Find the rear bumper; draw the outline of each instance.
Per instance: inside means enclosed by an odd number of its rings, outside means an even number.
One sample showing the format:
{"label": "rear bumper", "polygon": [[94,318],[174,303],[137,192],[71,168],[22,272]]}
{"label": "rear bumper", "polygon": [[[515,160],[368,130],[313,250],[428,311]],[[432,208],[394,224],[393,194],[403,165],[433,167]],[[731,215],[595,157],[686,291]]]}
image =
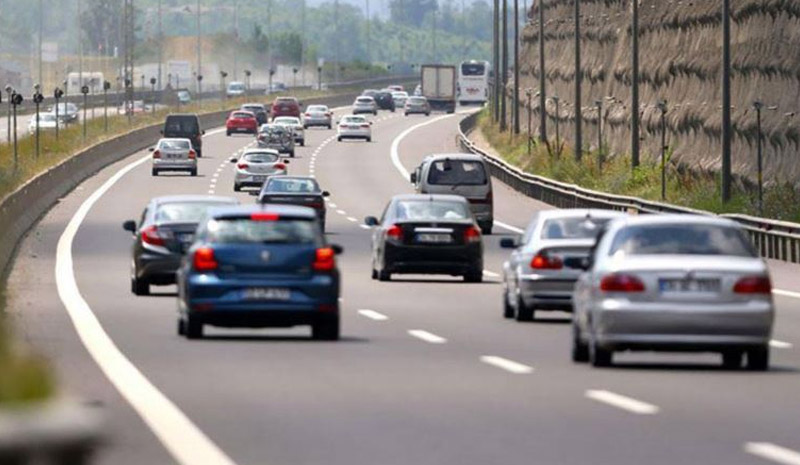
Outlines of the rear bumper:
{"label": "rear bumper", "polygon": [[371,138],[371,132],[369,131],[347,130],[343,130],[338,133],[338,137],[343,138]]}
{"label": "rear bumper", "polygon": [[538,310],[559,310],[572,312],[573,306],[573,292],[576,280],[571,278],[559,278],[536,275],[530,275],[521,277],[519,284],[519,293],[523,304],[529,308],[535,308]]}
{"label": "rear bumper", "polygon": [[163,285],[174,284],[176,281],[176,273],[180,266],[181,262],[182,256],[175,254],[164,255],[148,253],[144,253],[137,258],[136,277],[156,285]]}
{"label": "rear bumper", "polygon": [[197,164],[196,160],[188,160],[184,161],[154,161],[152,164],[152,168],[161,171],[188,171],[193,170],[197,168]]}
{"label": "rear bumper", "polygon": [[256,133],[257,131],[257,127],[250,127],[236,126],[232,126],[230,127],[226,127],[227,132],[237,132],[252,133]]}
{"label": "rear bumper", "polygon": [[328,127],[326,126],[332,125],[332,120],[328,119],[307,119],[303,122],[306,127],[322,126]]}
{"label": "rear bumper", "polygon": [[339,314],[338,307],[335,311],[301,310],[263,310],[259,311],[243,310],[218,310],[206,312],[192,312],[192,316],[204,324],[221,327],[238,327],[253,328],[276,327],[290,327],[304,325],[312,325],[337,318]]}
{"label": "rear bumper", "polygon": [[384,252],[384,265],[390,273],[448,274],[459,275],[472,271],[483,270],[482,251],[479,245],[453,246],[428,246],[396,245],[387,243]]}

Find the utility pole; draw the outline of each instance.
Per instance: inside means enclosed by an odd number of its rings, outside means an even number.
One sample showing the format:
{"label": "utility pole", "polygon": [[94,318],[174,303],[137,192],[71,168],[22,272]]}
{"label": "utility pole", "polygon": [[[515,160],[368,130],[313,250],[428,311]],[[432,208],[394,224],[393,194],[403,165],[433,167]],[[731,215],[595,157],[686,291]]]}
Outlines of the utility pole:
{"label": "utility pole", "polygon": [[163,35],[163,23],[162,0],[158,0],[157,8],[158,18],[158,53],[157,76],[157,81],[158,89],[163,90],[162,75],[163,49],[164,36]]}
{"label": "utility pole", "polygon": [[514,77],[513,115],[514,123],[513,130],[515,135],[520,133],[520,123],[519,118],[520,114],[519,107],[519,55],[519,0],[514,0]]}
{"label": "utility pole", "polygon": [[[43,21],[44,23],[43,14],[44,16],[43,8],[43,4],[42,0],[38,0],[38,82],[40,85],[44,85],[43,76]],[[37,127],[37,135],[38,133],[38,125]]]}
{"label": "utility pole", "polygon": [[666,201],[666,148],[667,150],[666,141],[666,124],[667,102],[663,100],[656,105],[660,111],[661,133],[661,200]]}
{"label": "utility pole", "polygon": [[540,87],[539,91],[540,107],[540,139],[542,142],[547,141],[547,128],[546,93],[545,55],[544,14],[544,8],[542,0],[537,3],[539,16],[539,80]]}
{"label": "utility pole", "polygon": [[81,19],[82,15],[82,0],[77,0],[77,37],[79,53],[78,73],[79,75],[78,82],[78,86],[79,90],[83,83],[83,52],[82,29]]}
{"label": "utility pole", "polygon": [[370,65],[370,76],[371,74],[371,68],[372,60],[371,49],[370,26],[369,0],[365,0],[365,5],[366,27],[366,60],[368,65]]}
{"label": "utility pole", "polygon": [[305,83],[305,53],[307,48],[306,39],[307,34],[306,29],[306,0],[301,0],[301,43],[300,64],[300,68],[302,75],[301,83],[304,85]]}
{"label": "utility pole", "polygon": [[583,147],[582,142],[582,114],[581,91],[582,83],[580,29],[580,0],[574,0],[575,46],[575,100],[574,104],[575,108],[575,156],[576,160],[580,161]]}
{"label": "utility pole", "polygon": [[334,81],[339,83],[340,79],[339,46],[338,47],[339,35],[339,0],[334,0],[334,42],[338,45],[334,47],[334,60],[335,64],[334,69]]}
{"label": "utility pole", "polygon": [[492,113],[494,122],[498,122],[500,117],[499,103],[500,67],[499,42],[499,0],[494,0],[493,11],[493,78],[492,101],[493,112]]}
{"label": "utility pole", "polygon": [[506,90],[508,74],[508,53],[507,8],[507,0],[502,0],[502,26],[501,30],[502,40],[502,75],[500,91],[500,102],[501,110],[500,129],[503,133],[507,128],[507,101]]}
{"label": "utility pole", "polygon": [[[135,38],[134,33],[135,24],[134,13],[133,0],[124,0],[124,9],[123,13],[124,21],[123,27],[124,35],[124,65],[126,82],[130,82],[130,85],[126,87],[126,92],[125,107],[130,119],[133,110],[134,90],[133,79],[134,67],[133,56],[134,42]],[[82,93],[84,93],[84,101],[86,100],[86,92],[85,94],[82,87]]]}
{"label": "utility pole", "polygon": [[437,63],[437,34],[437,29],[436,10],[434,9],[432,13],[432,58],[433,56],[432,62]]}
{"label": "utility pole", "polygon": [[756,112],[757,122],[757,171],[758,193],[758,207],[759,215],[763,217],[763,160],[761,114],[763,104],[760,100],[756,100],[752,105]]}
{"label": "utility pole", "polygon": [[234,49],[233,78],[234,82],[238,80],[238,67],[239,33],[239,4],[238,0],[234,0]]}
{"label": "utility pole", "polygon": [[[201,36],[201,4],[200,0],[197,0],[196,5],[196,73],[197,77],[202,75],[201,67],[202,69],[202,59]],[[196,88],[199,98],[202,91],[202,79],[196,79]]]}
{"label": "utility pole", "polygon": [[272,38],[273,37],[272,30],[272,0],[267,0],[267,47],[268,63],[269,69],[273,69],[272,52],[272,45],[273,47]]}
{"label": "utility pole", "polygon": [[721,187],[723,204],[729,202],[731,198],[731,178],[732,174],[731,165],[731,139],[732,135],[731,126],[731,66],[730,43],[731,39],[730,22],[730,0],[723,0],[722,5],[722,117],[722,152],[721,171],[722,185]]}
{"label": "utility pole", "polygon": [[631,104],[631,165],[634,170],[639,166],[640,162],[639,118],[639,17],[639,0],[632,0],[632,22],[631,26],[632,42],[632,75]]}

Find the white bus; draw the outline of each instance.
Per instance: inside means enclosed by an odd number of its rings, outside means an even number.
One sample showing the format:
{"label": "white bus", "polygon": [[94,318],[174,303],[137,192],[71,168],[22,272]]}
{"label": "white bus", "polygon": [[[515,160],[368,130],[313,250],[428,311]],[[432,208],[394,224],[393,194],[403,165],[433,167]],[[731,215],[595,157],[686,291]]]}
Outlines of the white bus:
{"label": "white bus", "polygon": [[478,103],[483,104],[488,100],[490,69],[491,71],[490,62],[471,60],[460,63],[458,70],[458,100],[460,104],[471,104]]}

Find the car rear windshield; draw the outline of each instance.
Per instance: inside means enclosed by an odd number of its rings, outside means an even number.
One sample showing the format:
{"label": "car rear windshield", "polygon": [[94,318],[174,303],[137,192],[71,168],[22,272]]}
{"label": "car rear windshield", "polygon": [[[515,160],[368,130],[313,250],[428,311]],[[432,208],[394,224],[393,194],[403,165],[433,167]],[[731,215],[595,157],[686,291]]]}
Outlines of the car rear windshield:
{"label": "car rear windshield", "polygon": [[205,215],[209,208],[222,206],[228,204],[220,202],[176,202],[172,203],[164,203],[157,206],[154,217],[156,223],[198,223]]}
{"label": "car rear windshield", "polygon": [[324,106],[313,105],[308,107],[308,112],[326,112],[328,111],[328,107]]}
{"label": "car rear windshield", "polygon": [[446,201],[412,200],[414,201],[399,201],[396,207],[396,218],[403,220],[417,220],[421,221],[436,220],[462,220],[470,218],[470,213],[466,203]]}
{"label": "car rear windshield", "polygon": [[264,108],[260,106],[256,106],[252,105],[254,106],[244,106],[243,109],[248,111],[256,113],[260,112],[264,112]]}
{"label": "car rear windshield", "polygon": [[282,104],[296,104],[297,102],[295,98],[291,97],[280,97],[276,99],[276,102]]}
{"label": "car rear windshield", "polygon": [[482,163],[477,161],[459,160],[441,160],[433,162],[430,168],[428,178],[428,183],[434,185],[483,185],[487,183],[487,177]]}
{"label": "car rear windshield", "polygon": [[319,231],[313,219],[282,219],[270,221],[259,221],[248,218],[234,218],[232,219],[217,219],[211,220],[206,224],[204,238],[207,242],[218,243],[255,243],[278,244],[313,244],[319,242]]}
{"label": "car rear windshield", "polygon": [[464,76],[481,76],[485,74],[485,65],[481,63],[466,63],[461,65],[461,74]]}
{"label": "car rear windshield", "polygon": [[605,218],[589,218],[585,217],[579,217],[557,218],[545,221],[541,235],[541,239],[591,239],[596,238],[601,229],[610,220]]}
{"label": "car rear windshield", "polygon": [[371,103],[374,99],[370,97],[360,97],[356,99],[358,103]]}
{"label": "car rear windshield", "polygon": [[161,149],[172,150],[187,150],[191,148],[191,143],[187,140],[161,140],[159,146]]}
{"label": "car rear windshield", "polygon": [[414,104],[423,104],[427,101],[426,100],[425,98],[415,97],[411,97],[408,101],[409,103]]}
{"label": "car rear windshield", "polygon": [[656,225],[644,225],[627,227],[619,231],[613,241],[610,255],[707,255],[749,257],[756,256],[749,242],[741,230],[733,227],[707,224],[660,224]]}
{"label": "car rear windshield", "polygon": [[341,122],[352,124],[361,124],[366,123],[366,119],[362,117],[355,117],[349,116],[351,117],[344,117]]}
{"label": "car rear windshield", "polygon": [[279,178],[270,178],[270,179],[264,189],[267,192],[292,193],[319,193],[320,189],[315,181],[310,179],[283,178],[277,177]]}
{"label": "car rear windshield", "polygon": [[245,161],[256,163],[271,163],[279,161],[279,156],[275,154],[268,152],[259,152],[257,153],[251,153],[247,154],[243,157]]}
{"label": "car rear windshield", "polygon": [[196,117],[173,117],[175,116],[167,118],[165,126],[165,134],[195,134],[199,133],[199,125]]}
{"label": "car rear windshield", "polygon": [[232,115],[234,116],[232,117],[241,119],[246,118],[253,118],[253,115],[250,113],[241,112],[237,112]]}

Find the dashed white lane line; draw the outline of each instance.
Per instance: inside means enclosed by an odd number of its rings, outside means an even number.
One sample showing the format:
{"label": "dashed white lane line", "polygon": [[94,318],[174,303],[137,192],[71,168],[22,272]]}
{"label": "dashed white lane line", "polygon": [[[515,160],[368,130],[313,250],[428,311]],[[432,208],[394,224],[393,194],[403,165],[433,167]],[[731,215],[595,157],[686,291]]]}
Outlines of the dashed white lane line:
{"label": "dashed white lane line", "polygon": [[329,200],[329,206],[332,208],[336,208],[337,206],[336,204]]}
{"label": "dashed white lane line", "polygon": [[335,211],[337,212],[337,213],[341,215],[346,215],[346,211],[339,209]]}
{"label": "dashed white lane line", "polygon": [[347,221],[356,222],[358,221],[355,217],[349,216],[345,219],[349,220]]}
{"label": "dashed white lane line", "polygon": [[210,189],[209,191],[208,189],[208,194],[212,195],[215,194],[215,190],[214,189]]}
{"label": "dashed white lane line", "polygon": [[791,349],[793,348],[793,344],[788,342],[772,339],[769,344],[771,347],[779,349]]}
{"label": "dashed white lane line", "polygon": [[442,344],[447,342],[447,339],[437,335],[424,330],[409,330],[408,334],[414,337],[429,343],[434,344]]}
{"label": "dashed white lane line", "polygon": [[505,229],[515,233],[520,234],[524,233],[524,230],[508,224],[495,220],[494,225]]}
{"label": "dashed white lane line", "polygon": [[370,230],[372,228],[369,226],[364,224],[360,224],[359,227],[366,230]]}
{"label": "dashed white lane line", "polygon": [[800,293],[778,289],[773,289],[772,293],[775,295],[800,299]]}
{"label": "dashed white lane line", "polygon": [[796,451],[768,442],[749,442],[744,445],[745,452],[773,462],[785,465],[800,465],[800,453]]}
{"label": "dashed white lane line", "polygon": [[636,414],[645,415],[650,415],[658,413],[660,409],[658,406],[634,399],[629,397],[604,390],[587,390],[585,396],[590,399]]}
{"label": "dashed white lane line", "polygon": [[533,367],[498,356],[490,356],[481,356],[479,361],[497,367],[514,374],[529,374],[534,371]]}
{"label": "dashed white lane line", "polygon": [[498,277],[501,276],[497,273],[487,270],[483,270],[483,274],[488,277]]}
{"label": "dashed white lane line", "polygon": [[377,321],[385,321],[389,319],[389,317],[376,311],[369,309],[361,309],[357,311],[361,315],[367,318]]}

